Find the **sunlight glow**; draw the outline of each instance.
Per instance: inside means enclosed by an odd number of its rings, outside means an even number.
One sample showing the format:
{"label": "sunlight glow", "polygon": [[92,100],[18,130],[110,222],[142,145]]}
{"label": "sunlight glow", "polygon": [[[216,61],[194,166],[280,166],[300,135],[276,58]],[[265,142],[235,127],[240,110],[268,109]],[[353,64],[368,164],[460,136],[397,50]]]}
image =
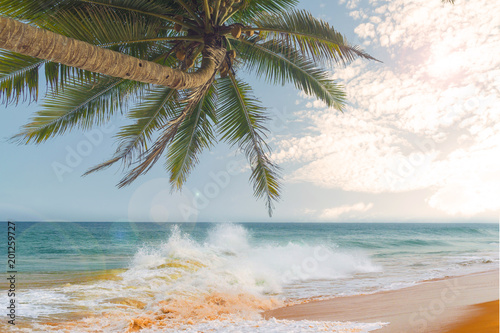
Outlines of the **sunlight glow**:
{"label": "sunlight glow", "polygon": [[433,52],[429,59],[427,67],[427,71],[430,76],[437,78],[447,79],[449,77],[460,73],[466,65],[467,60],[466,59],[464,52],[458,51],[453,51],[445,47],[440,47]]}

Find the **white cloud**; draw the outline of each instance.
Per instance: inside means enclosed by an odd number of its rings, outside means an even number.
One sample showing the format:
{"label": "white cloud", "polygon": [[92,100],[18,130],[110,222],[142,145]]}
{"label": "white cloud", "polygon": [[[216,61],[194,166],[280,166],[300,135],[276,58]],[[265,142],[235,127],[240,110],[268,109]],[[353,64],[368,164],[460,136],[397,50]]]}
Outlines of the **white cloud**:
{"label": "white cloud", "polygon": [[319,100],[316,100],[312,102],[308,102],[306,105],[306,108],[314,108],[319,109],[327,107],[327,106],[323,101]]}
{"label": "white cloud", "polygon": [[[356,30],[360,39],[384,47],[395,60],[395,65],[375,64],[358,60],[346,68],[336,70],[334,77],[346,86],[347,97],[351,105],[343,115],[327,110],[303,111],[297,115],[314,126],[314,132],[307,136],[287,139],[279,142],[274,157],[278,162],[298,162],[302,164],[286,178],[292,182],[310,182],[323,187],[371,193],[401,192],[422,189],[432,190],[433,194],[427,199],[429,206],[449,214],[470,216],[489,210],[500,210],[500,56],[500,15],[500,3],[483,0],[444,5],[439,1],[396,0],[392,1],[378,1],[377,7],[371,10],[356,8],[357,1],[348,1],[348,8],[352,8],[352,16],[363,20]],[[321,108],[320,102],[308,101],[306,108]]]}
{"label": "white cloud", "polygon": [[[486,211],[494,211],[500,209],[500,148],[498,144],[500,141],[500,134],[495,139],[497,147],[482,147],[467,151],[459,149],[452,153],[442,167],[441,172],[443,176],[443,184],[428,200],[428,204],[432,207],[440,210],[452,215],[458,215],[471,216]],[[486,138],[482,143],[488,145]],[[446,176],[446,172],[450,173]]]}
{"label": "white cloud", "polygon": [[369,210],[373,207],[373,203],[366,204],[362,202],[360,202],[353,205],[345,205],[324,210],[319,214],[319,218],[323,220],[335,220],[342,216],[346,215],[353,212],[365,212]]}
{"label": "white cloud", "polygon": [[366,39],[369,38],[374,38],[376,34],[375,30],[375,26],[371,23],[364,23],[360,25],[355,29],[355,33],[362,38]]}

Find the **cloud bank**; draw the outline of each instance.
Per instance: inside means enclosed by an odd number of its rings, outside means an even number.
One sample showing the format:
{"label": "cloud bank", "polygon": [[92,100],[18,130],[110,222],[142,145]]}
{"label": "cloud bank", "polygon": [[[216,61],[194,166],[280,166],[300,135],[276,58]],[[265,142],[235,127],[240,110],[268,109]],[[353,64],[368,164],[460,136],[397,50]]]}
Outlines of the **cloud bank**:
{"label": "cloud bank", "polygon": [[359,213],[360,212],[365,212],[369,210],[373,207],[373,203],[366,204],[362,202],[352,205],[345,205],[331,208],[323,210],[319,215],[319,219],[331,221],[338,219],[340,217],[345,216],[353,212]]}
{"label": "cloud bank", "polygon": [[[454,6],[437,1],[396,0],[391,1],[371,0],[372,8],[358,7],[358,1],[347,1],[346,5],[352,17],[360,21],[355,31],[365,46],[372,47],[385,57],[383,65],[359,60],[345,68],[336,69],[333,77],[345,85],[350,104],[345,115],[325,108],[321,103],[303,97],[301,104],[305,109],[296,115],[315,129],[310,135],[280,140],[273,156],[277,162],[292,162],[298,166],[286,179],[291,182],[309,182],[322,187],[369,193],[399,193],[423,189],[432,191],[426,202],[430,207],[451,215],[472,216],[483,212],[500,210],[500,56],[500,3],[483,0],[475,1],[458,1]],[[340,211],[334,209],[321,213],[335,215]]]}

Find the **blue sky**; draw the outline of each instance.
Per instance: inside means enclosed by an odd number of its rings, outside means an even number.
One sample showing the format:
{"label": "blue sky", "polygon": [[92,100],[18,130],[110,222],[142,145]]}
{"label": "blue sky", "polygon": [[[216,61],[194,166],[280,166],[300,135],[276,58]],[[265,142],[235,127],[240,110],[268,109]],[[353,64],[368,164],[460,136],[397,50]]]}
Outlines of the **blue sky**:
{"label": "blue sky", "polygon": [[498,222],[500,209],[500,35],[499,3],[488,1],[457,1],[454,6],[443,4],[439,1],[394,0],[342,1],[302,1],[300,7],[329,22],[353,44],[359,45],[384,63],[358,60],[348,66],[331,68],[332,77],[346,86],[349,104],[344,114],[328,109],[320,102],[299,92],[292,86],[274,87],[245,73],[241,74],[253,87],[256,94],[269,109],[271,134],[268,139],[273,149],[272,158],[283,168],[284,184],[282,200],[277,204],[274,217],[269,219],[263,202],[255,200],[248,179],[250,171],[243,156],[230,147],[221,144],[202,155],[182,193],[172,194],[161,162],[129,187],[118,190],[115,185],[122,177],[121,169],[114,168],[82,178],[85,170],[109,158],[117,147],[113,136],[126,120],[121,116],[115,117],[104,127],[85,133],[76,130],[42,144],[19,146],[8,141],[40,106],[36,104],[3,107],[1,115],[0,220],[83,221],[220,221],[224,222],[267,221],[273,222],[344,221],[380,222],[389,221],[471,221]]}

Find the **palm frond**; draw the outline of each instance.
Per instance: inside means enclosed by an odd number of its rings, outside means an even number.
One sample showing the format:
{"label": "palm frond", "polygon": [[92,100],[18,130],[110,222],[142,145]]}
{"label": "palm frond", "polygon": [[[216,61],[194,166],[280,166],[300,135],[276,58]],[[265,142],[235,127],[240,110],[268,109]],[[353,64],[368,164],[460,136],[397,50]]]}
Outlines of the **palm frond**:
{"label": "palm frond", "polygon": [[205,95],[214,81],[215,73],[214,73],[210,80],[200,87],[192,89],[183,101],[184,106],[182,112],[174,119],[170,121],[162,128],[163,132],[161,136],[157,139],[152,147],[141,155],[141,160],[138,166],[133,169],[119,182],[118,187],[121,187],[129,185],[141,175],[149,171],[156,163],[173,140],[182,124],[192,113],[196,105],[198,105]]}
{"label": "palm frond", "polygon": [[38,100],[39,88],[39,78],[44,75],[52,93],[56,93],[63,88],[65,84],[71,81],[89,82],[97,76],[94,73],[39,59],[4,50],[0,50],[0,96],[5,104],[22,101],[27,101],[32,102]]}
{"label": "palm frond", "polygon": [[47,83],[49,84],[51,89],[49,91],[56,94],[63,89],[66,84],[70,83],[74,83],[78,82],[82,84],[91,82],[97,79],[97,74],[84,70],[72,67],[57,63],[51,62],[47,62],[44,66],[45,71],[44,72],[46,79]]}
{"label": "palm frond", "polygon": [[269,148],[264,142],[262,137],[266,130],[263,123],[266,119],[264,115],[265,110],[261,105],[259,101],[252,96],[250,86],[236,79],[231,72],[228,77],[218,80],[217,85],[219,94],[220,104],[218,111],[218,117],[219,129],[223,140],[233,145],[238,145],[243,151],[249,161],[252,171],[250,178],[254,188],[254,195],[258,198],[265,198],[270,217],[274,208],[273,201],[277,201],[280,193],[279,174],[279,168],[268,158]]}
{"label": "palm frond", "polygon": [[255,38],[251,40],[242,39],[234,42],[249,71],[259,76],[263,76],[270,82],[274,84],[279,83],[284,84],[288,82],[292,83],[299,89],[309,95],[313,95],[322,101],[329,107],[334,107],[342,112],[345,101],[345,93],[342,86],[335,83],[330,77],[329,73],[322,69],[317,67],[315,62],[307,59],[293,48],[278,41],[272,40],[262,43],[255,43]]}
{"label": "palm frond", "polygon": [[322,62],[328,64],[332,62],[345,64],[359,57],[372,60],[377,60],[357,47],[349,45],[344,37],[325,21],[315,18],[308,12],[304,10],[299,11],[293,10],[291,11],[284,11],[278,14],[260,14],[254,21],[255,26],[253,29],[260,31],[260,37],[264,40],[274,40],[278,41],[284,45],[288,45],[298,50],[305,56],[310,56],[313,60]]}
{"label": "palm frond", "polygon": [[0,0],[0,14],[5,16],[19,19],[28,20],[34,22],[39,18],[45,15],[51,14],[58,9],[69,5],[71,1],[67,0],[63,1],[59,0],[46,0],[42,1],[36,0],[18,0],[14,1],[8,0]]}
{"label": "palm frond", "polygon": [[123,0],[110,2],[109,0],[81,0],[82,2],[91,3],[99,6],[111,8],[124,11],[132,12],[143,15],[143,16],[159,18],[170,22],[179,24],[184,27],[196,31],[201,31],[198,27],[191,22],[187,22],[183,20],[179,20],[174,16],[179,15],[186,15],[186,10],[175,0],[165,0],[161,1],[151,0],[147,1],[135,0]]}
{"label": "palm frond", "polygon": [[57,13],[62,10],[86,7],[90,5],[105,5],[123,8],[127,10],[145,13],[152,13],[156,15],[166,14],[171,12],[171,5],[173,1],[165,0],[76,0],[18,0],[14,1],[8,0],[0,0],[0,14],[10,17],[24,20],[37,21],[41,18],[46,18]]}
{"label": "palm frond", "polygon": [[199,25],[202,25],[203,23],[196,13],[195,12],[195,8],[194,10],[191,6],[191,4],[187,3],[182,0],[175,0],[189,15],[192,19],[196,21]]}
{"label": "palm frond", "polygon": [[108,6],[108,8],[115,8],[119,7],[124,10],[144,14],[149,13],[157,15],[167,15],[173,12],[176,7],[174,0],[108,0],[79,0],[81,2],[98,6]]}
{"label": "palm frond", "polygon": [[88,129],[105,121],[116,111],[124,106],[125,98],[130,87],[130,84],[137,84],[123,79],[107,77],[99,77],[98,82],[90,82],[82,85],[78,81],[67,85],[63,91],[56,94],[50,94],[43,105],[43,109],[37,112],[31,123],[29,123],[23,127],[22,131],[13,138],[25,143],[31,142],[40,143],[56,135],[62,134],[76,126],[82,129]]}
{"label": "palm frond", "polygon": [[46,61],[12,52],[0,50],[0,98],[2,98],[4,104],[8,104],[12,102],[18,103],[20,100],[32,102],[37,100],[39,88],[39,70]]}
{"label": "palm frond", "polygon": [[134,124],[124,126],[116,136],[121,140],[117,150],[111,159],[92,168],[83,175],[87,175],[93,172],[104,169],[121,160],[125,166],[129,165],[147,150],[147,144],[151,139],[152,134],[167,123],[167,122],[175,117],[175,113],[178,105],[179,92],[174,89],[162,87],[154,87],[146,92],[146,97],[139,102],[129,113],[128,117],[135,120]]}
{"label": "palm frond", "polygon": [[151,47],[158,43],[158,37],[169,36],[168,32],[159,33],[162,25],[162,21],[158,19],[154,20],[147,20],[130,13],[119,13],[108,8],[98,8],[82,9],[84,8],[67,11],[61,11],[44,23],[44,28],[56,33],[72,38],[90,43],[91,44],[110,48],[116,51],[140,58],[146,57],[149,52]]}
{"label": "palm frond", "polygon": [[250,21],[258,15],[263,12],[272,13],[272,14],[290,10],[300,2],[297,0],[282,0],[278,1],[274,0],[242,0],[243,2],[241,10],[240,10],[231,17],[235,21],[240,21],[245,22]]}
{"label": "palm frond", "polygon": [[171,173],[170,180],[173,188],[181,189],[187,178],[190,172],[198,163],[198,154],[205,148],[209,148],[215,140],[215,134],[213,133],[211,121],[215,122],[217,96],[213,84],[195,107],[194,110],[185,120],[180,127],[174,139],[169,148],[167,157],[166,168]]}

